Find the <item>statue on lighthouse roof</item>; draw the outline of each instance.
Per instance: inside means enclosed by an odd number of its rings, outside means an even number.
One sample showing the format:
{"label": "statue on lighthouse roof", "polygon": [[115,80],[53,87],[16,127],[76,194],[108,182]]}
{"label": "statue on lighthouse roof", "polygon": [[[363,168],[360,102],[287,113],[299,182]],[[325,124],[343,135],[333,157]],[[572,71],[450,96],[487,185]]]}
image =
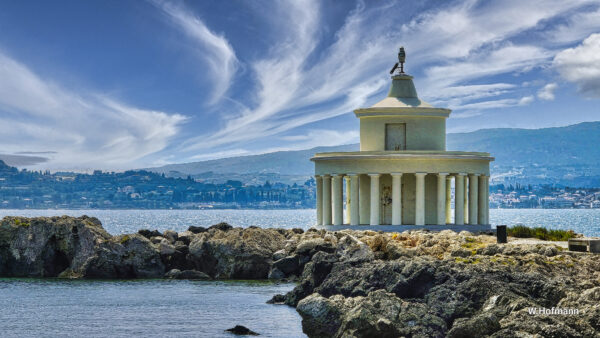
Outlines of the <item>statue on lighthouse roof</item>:
{"label": "statue on lighthouse roof", "polygon": [[404,74],[404,72],[403,67],[406,60],[406,54],[403,46],[401,46],[399,50],[398,57],[398,61],[393,67],[390,72],[390,74],[393,74],[394,72],[398,67],[400,64],[400,74]]}

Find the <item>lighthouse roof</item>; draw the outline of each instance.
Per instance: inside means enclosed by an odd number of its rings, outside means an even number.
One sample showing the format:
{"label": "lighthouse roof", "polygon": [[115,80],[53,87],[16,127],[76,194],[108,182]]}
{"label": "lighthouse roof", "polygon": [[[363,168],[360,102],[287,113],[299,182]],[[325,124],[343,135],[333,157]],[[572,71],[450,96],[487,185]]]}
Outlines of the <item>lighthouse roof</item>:
{"label": "lighthouse roof", "polygon": [[426,108],[433,108],[430,104],[422,100],[418,97],[416,89],[413,82],[413,77],[404,73],[392,75],[392,83],[389,91],[387,97],[373,105],[371,108]]}

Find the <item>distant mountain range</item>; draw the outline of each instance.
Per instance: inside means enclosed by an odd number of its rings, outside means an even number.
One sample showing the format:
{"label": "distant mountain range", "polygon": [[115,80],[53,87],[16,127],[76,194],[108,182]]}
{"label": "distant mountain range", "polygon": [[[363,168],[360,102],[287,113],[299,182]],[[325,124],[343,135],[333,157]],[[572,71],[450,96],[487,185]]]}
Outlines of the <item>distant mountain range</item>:
{"label": "distant mountain range", "polygon": [[[451,133],[447,135],[447,149],[452,150],[489,152],[497,159],[491,164],[492,180],[496,183],[554,184],[582,187],[600,186],[600,122],[587,122],[564,127],[536,129],[512,129],[508,128],[484,129],[467,133]],[[357,144],[329,147],[319,147],[306,150],[273,152],[259,155],[244,156],[181,164],[173,164],[147,170],[175,177],[184,177],[189,175],[209,181],[220,182],[230,179],[251,183],[260,183],[267,180],[288,183],[306,181],[314,171],[314,163],[308,160],[317,152],[355,151],[360,148]]]}

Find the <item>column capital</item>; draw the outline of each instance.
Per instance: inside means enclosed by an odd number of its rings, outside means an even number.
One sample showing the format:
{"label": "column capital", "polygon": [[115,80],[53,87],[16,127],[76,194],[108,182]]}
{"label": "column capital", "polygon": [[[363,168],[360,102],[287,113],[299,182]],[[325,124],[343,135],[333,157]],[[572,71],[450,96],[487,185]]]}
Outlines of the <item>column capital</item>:
{"label": "column capital", "polygon": [[318,179],[322,178],[322,175],[320,175],[317,174],[313,176]]}
{"label": "column capital", "polygon": [[378,173],[371,173],[369,174],[368,175],[368,176],[376,178],[378,178],[382,175]]}
{"label": "column capital", "polygon": [[428,174],[429,173],[423,172],[415,172],[417,173],[413,173],[417,176],[424,176]]}
{"label": "column capital", "polygon": [[350,173],[346,175],[352,177],[356,177],[360,174],[354,173]]}
{"label": "column capital", "polygon": [[339,178],[344,176],[344,174],[332,173],[331,176],[335,178]]}
{"label": "column capital", "polygon": [[329,174],[325,174],[321,176],[323,176],[323,178],[329,178],[332,176]]}
{"label": "column capital", "polygon": [[470,173],[467,175],[472,176],[479,176],[482,174],[476,173]]}
{"label": "column capital", "polygon": [[438,176],[447,176],[450,174],[448,173],[445,172],[441,173],[437,173]]}
{"label": "column capital", "polygon": [[390,173],[391,176],[400,176],[400,178],[403,174],[404,173],[395,172],[394,173]]}
{"label": "column capital", "polygon": [[468,174],[464,173],[457,173],[454,175],[459,176],[465,176]]}

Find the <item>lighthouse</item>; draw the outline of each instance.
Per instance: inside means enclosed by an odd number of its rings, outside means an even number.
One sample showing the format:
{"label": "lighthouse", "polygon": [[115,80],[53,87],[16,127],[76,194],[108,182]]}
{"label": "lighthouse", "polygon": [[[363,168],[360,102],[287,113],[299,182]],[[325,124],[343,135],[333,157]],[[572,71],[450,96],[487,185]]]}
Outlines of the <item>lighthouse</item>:
{"label": "lighthouse", "polygon": [[[387,96],[369,108],[360,108],[353,111],[360,122],[360,151],[317,153],[311,159],[315,164],[317,212],[317,226],[401,225],[443,225],[449,228],[453,225],[489,225],[489,163],[495,159],[488,153],[446,150],[446,121],[452,111],[445,108],[436,108],[419,98],[411,75],[404,72],[406,53],[404,48],[400,48],[397,62],[391,70],[391,84]],[[346,193],[344,214],[344,189]]]}

